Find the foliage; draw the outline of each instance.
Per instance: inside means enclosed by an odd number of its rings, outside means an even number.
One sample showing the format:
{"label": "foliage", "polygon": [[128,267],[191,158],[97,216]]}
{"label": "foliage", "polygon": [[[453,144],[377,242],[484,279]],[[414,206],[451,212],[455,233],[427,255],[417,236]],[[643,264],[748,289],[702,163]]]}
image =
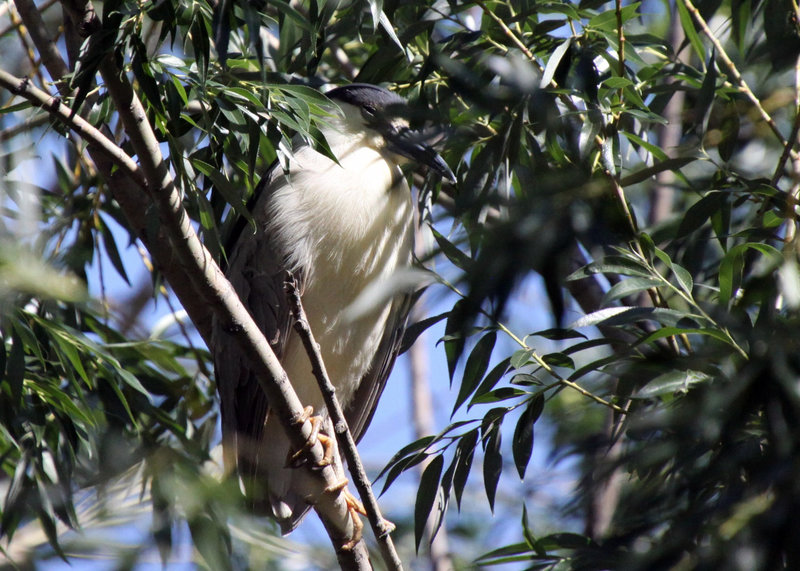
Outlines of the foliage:
{"label": "foliage", "polygon": [[[800,301],[796,215],[800,158],[797,147],[800,88],[791,72],[800,52],[797,18],[792,4],[778,0],[699,3],[520,1],[190,3],[118,0],[103,2],[100,20],[78,53],[70,42],[71,24],[41,5],[51,31],[66,23],[65,47],[74,65],[64,102],[113,134],[120,117],[97,72],[108,54],[132,78],[185,204],[210,250],[222,261],[224,238],[241,219],[259,176],[273,160],[289,157],[293,135],[326,150],[315,125],[326,118],[318,85],[356,81],[388,84],[413,101],[422,121],[448,126],[440,150],[459,178],[454,186],[417,178],[423,220],[431,231],[436,252],[422,260],[450,301],[446,311],[408,329],[411,338],[437,323],[445,325],[439,349],[447,363],[454,398],[450,425],[397,451],[380,474],[385,491],[406,471],[425,462],[414,507],[415,545],[420,546],[426,522],[445,527],[470,485],[481,485],[492,511],[509,473],[525,481],[534,447],[547,445],[540,428],[553,428],[553,456],[575,458],[582,482],[563,511],[574,519],[530,524],[525,504],[501,508],[519,521],[518,542],[486,552],[477,565],[523,562],[531,568],[728,568],[748,560],[748,568],[798,568],[797,528],[800,413],[797,336]],[[66,282],[59,272],[87,279],[87,269],[101,256],[130,284],[118,243],[144,237],[131,227],[79,141],[7,91],[1,91],[0,114],[6,164],[39,139],[38,161],[52,151],[56,180],[41,182],[37,240],[23,240],[41,267],[2,257],[0,455],[6,487],[0,524],[11,549],[16,529],[37,517],[55,550],[60,548],[56,521],[78,527],[75,494],[102,486],[142,462],[156,515],[152,533],[167,554],[174,520],[187,519],[195,544],[211,569],[228,564],[227,518],[237,506],[236,492],[208,477],[201,467],[209,458],[216,419],[206,353],[185,340],[142,339],[131,333],[121,317]],[[541,278],[553,326],[534,333],[514,296],[533,274]],[[18,239],[25,187],[11,167],[3,172],[8,241]],[[21,54],[27,38],[11,5],[0,35],[0,54]],[[44,86],[38,62],[3,56],[0,66]],[[202,493],[180,492],[175,482],[195,481]],[[164,293],[158,268],[151,273],[157,295]],[[150,214],[146,233],[159,230]],[[132,155],[124,136],[117,142]]]}

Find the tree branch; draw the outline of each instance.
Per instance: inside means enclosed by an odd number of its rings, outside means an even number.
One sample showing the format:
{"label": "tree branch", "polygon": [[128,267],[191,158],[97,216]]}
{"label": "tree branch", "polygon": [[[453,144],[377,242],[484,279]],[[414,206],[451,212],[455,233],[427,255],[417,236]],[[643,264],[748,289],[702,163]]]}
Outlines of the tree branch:
{"label": "tree branch", "polygon": [[[222,329],[232,335],[251,359],[251,364],[262,388],[268,396],[271,408],[275,411],[293,446],[302,449],[312,433],[311,423],[303,417],[303,407],[270,345],[195,232],[160,150],[159,143],[148,121],[144,109],[126,77],[108,57],[100,66],[100,72],[118,111],[126,132],[139,159],[154,203],[187,278],[193,282],[197,292],[210,306],[215,318],[222,324]],[[329,466],[321,470],[309,470],[316,488],[311,494],[314,499],[314,506],[324,523],[343,567],[356,569],[368,566],[365,544],[358,542],[354,548],[349,546],[353,533],[353,526],[343,492],[332,494],[327,492],[337,484],[335,471]],[[324,456],[322,445],[317,441],[309,452],[309,466],[321,464]]]}
{"label": "tree branch", "polygon": [[315,340],[306,316],[299,293],[293,280],[289,278],[286,284],[287,293],[295,322],[295,328],[301,339],[311,362],[313,374],[316,378],[335,431],[338,443],[344,454],[355,486],[358,491],[374,534],[378,542],[387,569],[398,571],[402,570],[402,564],[396,551],[390,534],[395,526],[383,517],[365,471],[342,409],[335,394],[335,389],[330,380],[318,345]]}
{"label": "tree branch", "polygon": [[[762,118],[767,124],[780,143],[786,147],[787,143],[774,120],[766,110],[758,98],[749,86],[735,64],[728,55],[721,43],[691,0],[677,0],[683,2],[685,6],[715,48],[717,56],[724,62],[738,87],[741,92],[748,98],[758,111]],[[793,150],[790,150],[791,155],[794,160],[798,160],[798,153]],[[791,141],[788,141],[789,147],[791,149]]]}
{"label": "tree branch", "polygon": [[[89,154],[96,167],[103,176],[115,200],[121,205],[130,227],[152,255],[155,264],[170,284],[206,343],[211,346],[211,314],[207,306],[184,275],[176,263],[167,237],[162,226],[154,233],[148,221],[151,210],[147,196],[141,192],[145,185],[143,176],[130,169],[138,170],[138,165],[112,141],[99,130],[83,120],[83,132],[73,126],[74,120],[86,117],[82,112],[73,117],[72,110],[65,107],[54,110],[50,105],[58,99],[28,83],[29,93],[21,95],[38,107],[49,110],[51,114],[74,130],[86,141],[90,143]],[[67,41],[71,35],[86,35],[86,31],[100,28],[100,24],[91,5],[75,5],[65,2],[64,7],[67,16],[65,22]],[[25,9],[23,3],[23,9],[18,11],[26,28],[40,32],[31,34],[36,49],[41,52],[50,51],[54,43],[46,32],[39,9]],[[56,75],[67,68],[56,57],[44,61],[48,66],[48,72],[64,97],[68,96],[68,84]],[[8,76],[13,85],[4,85],[11,90],[25,80]]]}
{"label": "tree branch", "polygon": [[16,95],[23,97],[35,106],[49,112],[53,117],[66,125],[90,145],[90,149],[103,155],[117,167],[121,169],[141,187],[146,188],[146,180],[138,164],[117,145],[79,115],[73,115],[71,109],[62,103],[60,97],[51,95],[33,85],[28,78],[19,78],[0,68],[0,85]]}
{"label": "tree branch", "polygon": [[[311,423],[302,420],[303,408],[269,344],[196,234],[161,154],[158,142],[141,105],[126,77],[109,58],[101,64],[101,73],[140,162],[141,167],[106,137],[54,97],[32,86],[28,79],[20,79],[0,69],[0,85],[49,111],[59,120],[89,142],[93,150],[123,169],[139,186],[147,189],[169,238],[170,249],[179,262],[173,270],[171,283],[189,281],[190,288],[174,288],[182,303],[192,305],[192,296],[204,301],[216,317],[251,357],[254,370],[293,445],[300,450],[312,432]],[[336,474],[330,466],[322,470],[309,471],[314,487],[311,496],[334,545],[341,567],[348,569],[368,569],[369,565],[366,547],[362,541],[350,548],[353,526],[343,493],[327,493],[336,483]],[[143,200],[136,200],[129,203],[119,202],[127,214],[135,218],[141,214]],[[316,443],[307,454],[312,464],[319,464],[323,458],[322,444]],[[72,8],[88,13],[94,10],[87,4]],[[39,42],[50,42],[42,34]],[[159,252],[148,245],[155,257]],[[138,212],[128,210],[138,207]]]}
{"label": "tree branch", "polygon": [[38,51],[42,61],[49,73],[53,82],[59,85],[62,92],[63,78],[70,72],[56,45],[52,40],[39,10],[32,0],[15,0],[15,5],[20,16]]}

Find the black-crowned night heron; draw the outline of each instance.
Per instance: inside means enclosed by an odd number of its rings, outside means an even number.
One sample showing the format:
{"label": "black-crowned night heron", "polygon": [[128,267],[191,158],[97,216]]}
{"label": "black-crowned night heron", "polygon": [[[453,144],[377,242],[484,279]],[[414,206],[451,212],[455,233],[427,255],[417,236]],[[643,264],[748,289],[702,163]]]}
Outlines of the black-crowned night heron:
{"label": "black-crowned night heron", "polygon": [[[413,209],[410,189],[399,166],[411,159],[452,180],[454,176],[442,158],[408,127],[405,99],[387,90],[373,85],[355,84],[328,91],[327,96],[339,106],[321,129],[338,163],[305,144],[294,149],[287,171],[275,164],[258,186],[253,213],[255,231],[248,225],[229,249],[227,276],[273,347],[302,403],[323,416],[323,433],[333,434],[316,381],[312,375],[309,358],[291,325],[291,313],[283,290],[288,271],[293,275],[301,294],[303,305],[354,438],[359,440],[370,421],[397,354],[409,307],[408,295],[398,296],[351,317],[346,311],[370,285],[387,281],[411,262],[413,243]],[[305,471],[286,467],[290,444],[249,366],[248,360],[227,333],[215,328],[214,357],[222,410],[223,441],[228,459],[235,462],[245,493],[256,510],[274,516],[285,534],[295,528],[309,508],[304,492]],[[344,477],[337,453],[334,468]]]}

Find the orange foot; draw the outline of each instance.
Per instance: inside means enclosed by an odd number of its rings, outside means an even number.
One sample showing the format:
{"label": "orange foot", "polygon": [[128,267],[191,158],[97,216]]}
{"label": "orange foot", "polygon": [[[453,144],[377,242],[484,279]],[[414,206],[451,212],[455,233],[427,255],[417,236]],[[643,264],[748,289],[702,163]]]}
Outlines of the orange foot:
{"label": "orange foot", "polygon": [[352,494],[347,486],[349,482],[347,478],[343,478],[340,482],[325,489],[324,493],[337,493],[341,492],[344,496],[347,508],[353,523],[353,535],[351,539],[341,547],[345,550],[350,550],[361,540],[364,524],[358,516],[360,514],[365,516],[367,515],[362,503]]}
{"label": "orange foot", "polygon": [[297,424],[301,424],[308,420],[311,424],[312,430],[304,445],[298,451],[290,450],[286,462],[285,467],[297,468],[303,465],[306,460],[306,455],[316,443],[318,441],[323,447],[324,454],[322,460],[313,467],[321,468],[331,464],[334,452],[333,439],[324,434],[320,433],[323,422],[322,416],[312,416],[314,410],[310,405],[304,408],[303,415],[297,420]]}

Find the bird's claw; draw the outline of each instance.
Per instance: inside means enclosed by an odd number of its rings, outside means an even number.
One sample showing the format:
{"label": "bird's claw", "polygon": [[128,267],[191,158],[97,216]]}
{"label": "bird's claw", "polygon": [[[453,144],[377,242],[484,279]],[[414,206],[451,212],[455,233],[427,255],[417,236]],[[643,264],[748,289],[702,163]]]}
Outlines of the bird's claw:
{"label": "bird's claw", "polygon": [[341,549],[350,550],[362,539],[364,525],[359,516],[359,514],[366,516],[367,515],[362,503],[352,494],[347,486],[349,482],[347,478],[343,478],[340,482],[328,487],[323,491],[326,493],[342,493],[344,497],[348,511],[353,523],[353,534],[350,540],[343,545]]}
{"label": "bird's claw", "polygon": [[318,441],[323,447],[323,457],[321,461],[314,464],[314,468],[322,468],[331,464],[334,451],[333,440],[325,434],[320,433],[323,422],[322,416],[313,416],[313,407],[307,406],[296,423],[301,424],[308,420],[311,424],[312,429],[304,445],[298,450],[294,451],[290,449],[285,466],[291,468],[297,468],[303,465],[306,460],[306,455],[316,443]]}

